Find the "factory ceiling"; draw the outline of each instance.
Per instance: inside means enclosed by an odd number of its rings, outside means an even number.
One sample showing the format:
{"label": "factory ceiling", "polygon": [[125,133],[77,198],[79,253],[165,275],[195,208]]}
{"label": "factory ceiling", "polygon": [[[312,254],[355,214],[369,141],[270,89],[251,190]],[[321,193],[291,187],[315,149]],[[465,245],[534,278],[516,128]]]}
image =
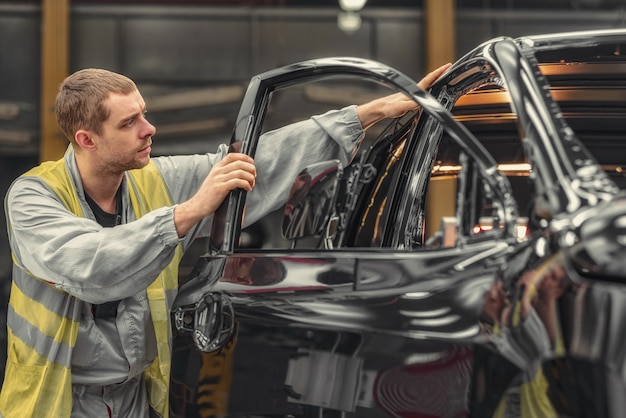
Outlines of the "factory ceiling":
{"label": "factory ceiling", "polygon": [[[459,9],[559,9],[588,9],[605,10],[626,9],[626,0],[457,0],[455,6]],[[329,7],[338,6],[338,0],[71,0],[75,4],[111,4],[120,3],[131,4],[179,5],[184,4],[218,6],[243,6],[292,7]],[[386,8],[402,7],[407,8],[422,8],[426,2],[425,0],[367,0],[366,7],[371,8],[375,7]],[[21,0],[20,3],[40,3],[41,0]],[[8,3],[15,2],[15,0],[0,0],[0,3]]]}

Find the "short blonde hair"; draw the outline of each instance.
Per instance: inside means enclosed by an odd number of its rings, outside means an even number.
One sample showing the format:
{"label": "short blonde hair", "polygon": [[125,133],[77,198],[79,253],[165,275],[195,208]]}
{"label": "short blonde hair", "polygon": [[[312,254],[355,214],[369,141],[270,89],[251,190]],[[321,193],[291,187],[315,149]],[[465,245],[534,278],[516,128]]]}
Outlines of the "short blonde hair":
{"label": "short blonde hair", "polygon": [[109,70],[88,68],[76,72],[67,77],[61,84],[56,98],[55,111],[57,122],[69,140],[73,143],[75,133],[81,129],[91,130],[100,135],[102,124],[109,117],[110,111],[104,104],[111,93],[124,94],[130,94],[137,90],[135,83],[127,77]]}

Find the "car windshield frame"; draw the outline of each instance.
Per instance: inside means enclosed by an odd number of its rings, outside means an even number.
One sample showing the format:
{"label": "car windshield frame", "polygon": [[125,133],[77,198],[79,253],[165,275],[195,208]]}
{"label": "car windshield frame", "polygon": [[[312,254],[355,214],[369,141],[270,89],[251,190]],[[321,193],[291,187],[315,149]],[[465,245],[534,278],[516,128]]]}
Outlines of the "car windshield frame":
{"label": "car windshield frame", "polygon": [[[495,161],[478,140],[461,124],[431,95],[419,87],[416,81],[388,66],[372,60],[349,57],[338,57],[305,61],[265,72],[252,78],[242,102],[230,145],[241,143],[241,152],[254,156],[263,127],[263,123],[273,92],[289,87],[327,79],[345,77],[357,77],[371,80],[389,88],[403,93],[418,103],[423,111],[437,120],[446,131],[477,163],[481,171],[485,173],[489,183],[503,207],[509,207],[511,203],[511,188],[507,178],[497,171]],[[241,190],[232,191],[214,215],[217,221],[213,225],[219,225],[220,231],[212,231],[211,237],[220,237],[212,243],[216,253],[232,253],[237,246],[237,239],[241,231],[241,223],[246,193]],[[502,217],[504,234],[513,234],[516,220],[516,211],[510,207]]]}
{"label": "car windshield frame", "polygon": [[[551,86],[541,71],[535,54],[539,51],[571,48],[626,42],[626,34],[622,31],[588,31],[579,33],[574,39],[559,34],[543,36],[518,38],[500,37],[481,44],[455,63],[446,74],[433,85],[431,93],[445,108],[451,109],[460,98],[473,91],[489,86],[501,88],[510,106],[533,173],[533,180],[543,201],[542,205],[549,208],[549,217],[556,216],[560,213],[571,213],[584,206],[597,204],[601,201],[609,201],[619,190],[597,162],[565,120],[551,93]],[[387,230],[386,246],[401,248],[410,247],[415,239],[413,235],[420,226],[415,224],[423,218],[424,206],[423,197],[429,181],[435,154],[444,133],[436,120],[422,116],[410,142],[402,168],[410,173],[399,188],[407,191],[395,212],[388,218],[400,221]],[[505,210],[517,212],[517,203],[509,201],[505,206]],[[571,180],[563,183],[563,177]],[[580,186],[572,189],[572,184]]]}

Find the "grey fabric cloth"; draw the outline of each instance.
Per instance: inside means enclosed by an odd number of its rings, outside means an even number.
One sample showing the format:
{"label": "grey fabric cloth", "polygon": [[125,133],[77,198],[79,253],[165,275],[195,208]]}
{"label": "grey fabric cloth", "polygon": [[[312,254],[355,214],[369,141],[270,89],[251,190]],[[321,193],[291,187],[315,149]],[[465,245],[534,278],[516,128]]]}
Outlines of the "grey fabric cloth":
{"label": "grey fabric cloth", "polygon": [[[21,268],[14,267],[14,275],[33,276],[54,284],[57,288],[83,301],[78,340],[72,354],[72,376],[74,404],[73,416],[99,416],[94,408],[104,403],[111,409],[113,417],[143,416],[147,408],[147,397],[138,394],[143,391],[140,375],[156,357],[156,342],[145,289],[171,261],[176,246],[180,241],[186,249],[196,237],[206,235],[211,219],[207,218],[181,240],[177,236],[173,219],[174,206],[157,209],[139,219],[135,218],[129,199],[127,177],[122,184],[122,225],[104,228],[98,224],[86,201],[72,150],[64,158],[73,180],[85,218],[78,218],[67,210],[58,198],[39,178],[18,178],[10,188],[5,201],[11,248]],[[345,163],[352,158],[363,133],[354,105],[264,134],[254,159],[257,169],[257,184],[246,200],[246,224],[251,224],[285,202],[293,180],[302,168],[315,162],[338,158]],[[159,157],[153,159],[161,173],[174,203],[184,202],[194,194],[214,164],[223,158],[229,148],[223,144],[215,153],[202,155]],[[116,318],[94,319],[90,304],[98,304],[121,299]],[[170,305],[176,294],[168,295]]]}
{"label": "grey fabric cloth", "polygon": [[73,384],[72,389],[72,397],[73,407],[71,418],[123,417],[132,418],[150,418],[150,409],[148,405],[147,392],[143,378],[139,375],[134,377],[126,382],[114,385],[104,386],[90,386],[77,384]]}

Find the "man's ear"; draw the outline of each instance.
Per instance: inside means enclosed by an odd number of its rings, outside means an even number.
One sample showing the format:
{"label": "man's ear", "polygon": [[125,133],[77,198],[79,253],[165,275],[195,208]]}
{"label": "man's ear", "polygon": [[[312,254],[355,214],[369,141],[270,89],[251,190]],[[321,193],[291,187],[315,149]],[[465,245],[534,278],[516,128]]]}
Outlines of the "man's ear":
{"label": "man's ear", "polygon": [[86,130],[78,130],[74,136],[76,144],[82,148],[88,150],[97,148],[93,139],[93,135],[90,131]]}

